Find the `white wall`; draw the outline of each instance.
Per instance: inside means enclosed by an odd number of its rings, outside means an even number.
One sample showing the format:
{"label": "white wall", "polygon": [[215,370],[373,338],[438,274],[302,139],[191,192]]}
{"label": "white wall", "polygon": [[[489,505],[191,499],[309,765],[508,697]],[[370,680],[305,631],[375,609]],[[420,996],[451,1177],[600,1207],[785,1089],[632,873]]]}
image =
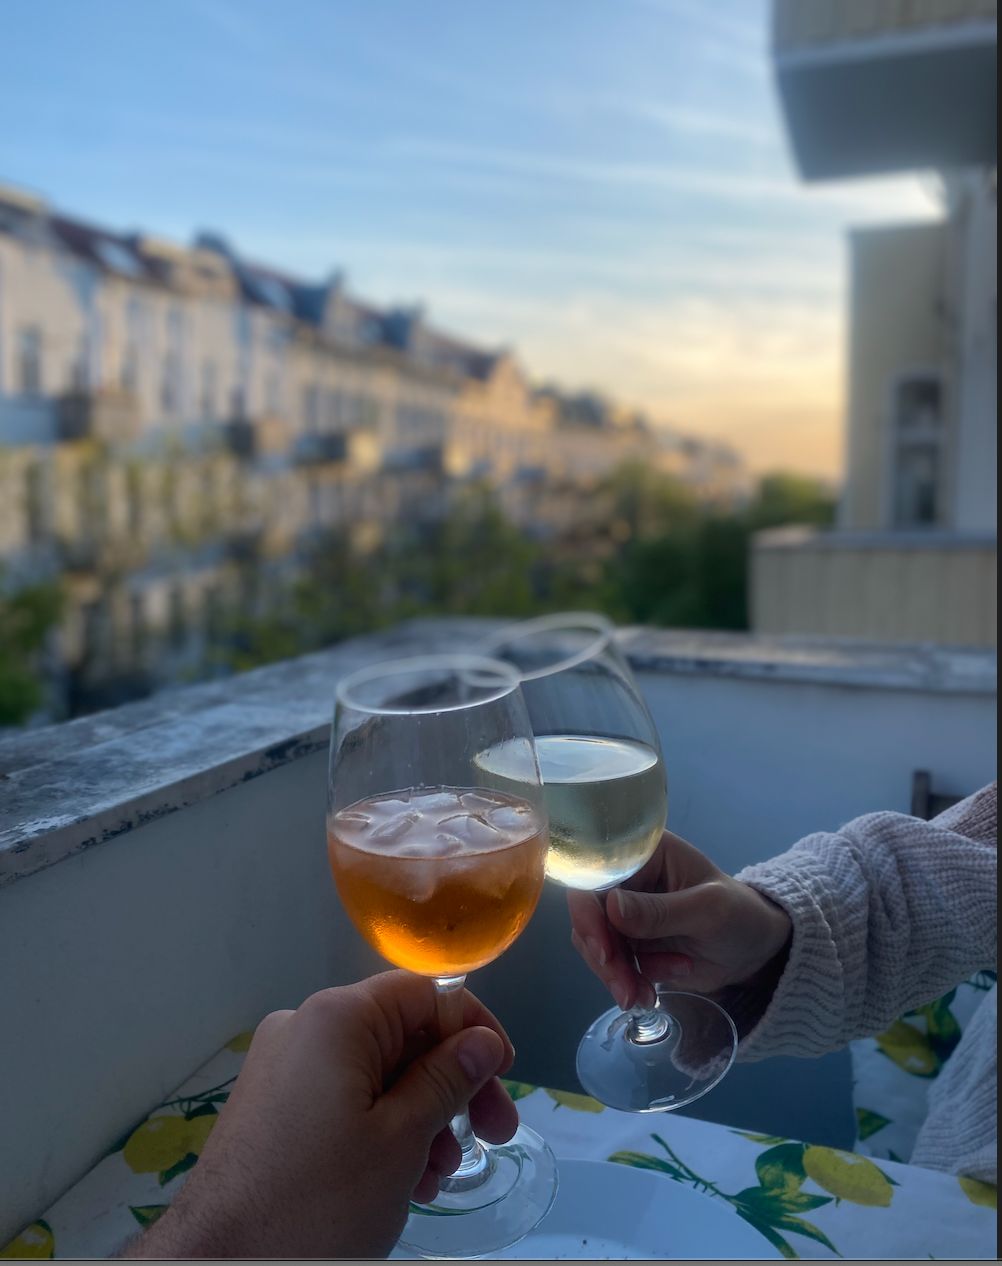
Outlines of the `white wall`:
{"label": "white wall", "polygon": [[0,1243],[43,1210],[164,1096],[229,1039],[274,1008],[296,1005],[318,987],[368,974],[378,963],[348,931],[327,871],[323,832],[326,756],[317,754],[71,858],[0,891],[0,1170]]}
{"label": "white wall", "polygon": [[643,674],[640,681],[662,735],[668,776],[670,827],[709,853],[728,872],[775,854],[814,830],[832,830],[858,814],[884,809],[909,812],[912,771],[929,769],[935,790],[965,796],[996,777],[995,696],[927,693],[696,675]]}
{"label": "white wall", "polygon": [[969,173],[962,185],[959,271],[957,377],[958,403],[954,506],[956,529],[967,532],[996,532],[997,518],[997,215],[995,196],[988,189],[986,172]]}

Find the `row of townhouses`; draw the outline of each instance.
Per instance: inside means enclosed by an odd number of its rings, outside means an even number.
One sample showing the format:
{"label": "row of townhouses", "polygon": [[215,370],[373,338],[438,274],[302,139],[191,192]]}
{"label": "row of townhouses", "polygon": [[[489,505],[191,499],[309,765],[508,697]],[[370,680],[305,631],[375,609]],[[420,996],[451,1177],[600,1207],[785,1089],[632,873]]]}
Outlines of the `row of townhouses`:
{"label": "row of townhouses", "polygon": [[115,680],[134,694],[150,674],[169,680],[196,661],[218,611],[241,601],[239,561],[253,558],[255,582],[280,586],[308,544],[340,531],[358,551],[370,549],[398,525],[435,521],[470,481],[487,482],[514,523],[554,545],[600,511],[590,493],[604,474],[624,460],[644,460],[687,481],[704,498],[740,498],[748,476],[734,451],[653,427],[646,417],[593,394],[534,388],[510,350],[487,350],[436,331],[419,308],[378,308],[349,294],[341,273],[312,284],[244,259],[220,235],[201,233],[186,247],[139,233],[117,233],[62,215],[36,196],[0,185],[0,560],[8,586],[27,576],[61,575],[68,601],[58,657],[71,667],[77,707],[105,697]]}

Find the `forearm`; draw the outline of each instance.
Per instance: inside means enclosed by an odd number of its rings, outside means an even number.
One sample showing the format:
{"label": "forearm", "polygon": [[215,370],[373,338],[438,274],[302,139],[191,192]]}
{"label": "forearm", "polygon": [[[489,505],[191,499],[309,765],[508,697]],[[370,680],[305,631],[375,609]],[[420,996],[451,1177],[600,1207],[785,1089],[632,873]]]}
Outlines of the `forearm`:
{"label": "forearm", "polygon": [[196,1208],[185,1208],[181,1192],[175,1204],[153,1224],[125,1244],[116,1256],[120,1258],[134,1260],[170,1260],[215,1259],[247,1256],[247,1246],[225,1231],[222,1221],[209,1220]]}
{"label": "forearm", "polygon": [[821,1055],[857,1037],[877,1032],[909,1008],[936,997],[979,968],[994,966],[996,959],[996,854],[994,845],[942,827],[895,814],[876,814],[855,820],[838,833],[810,836],[778,859],[746,869],[737,877],[760,890],[785,908],[794,926],[786,964],[764,1009],[761,989],[752,988],[746,1011],[759,1007],[759,1023],[748,1027],[740,1058],[752,1059],[774,1054]]}

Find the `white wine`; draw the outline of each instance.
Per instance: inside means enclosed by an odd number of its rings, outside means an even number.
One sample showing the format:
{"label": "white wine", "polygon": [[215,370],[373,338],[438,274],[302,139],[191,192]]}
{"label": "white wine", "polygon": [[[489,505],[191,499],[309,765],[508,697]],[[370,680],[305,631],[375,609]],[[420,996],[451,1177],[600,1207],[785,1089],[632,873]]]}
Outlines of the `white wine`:
{"label": "white wine", "polygon": [[[566,887],[597,891],[615,886],[639,870],[654,852],[666,822],[667,798],[663,767],[658,752],[649,745],[626,739],[568,735],[545,735],[535,739],[549,821],[550,844],[546,865],[547,876]],[[478,763],[499,787],[514,790],[518,780],[506,776],[504,750],[496,748],[478,758]]]}

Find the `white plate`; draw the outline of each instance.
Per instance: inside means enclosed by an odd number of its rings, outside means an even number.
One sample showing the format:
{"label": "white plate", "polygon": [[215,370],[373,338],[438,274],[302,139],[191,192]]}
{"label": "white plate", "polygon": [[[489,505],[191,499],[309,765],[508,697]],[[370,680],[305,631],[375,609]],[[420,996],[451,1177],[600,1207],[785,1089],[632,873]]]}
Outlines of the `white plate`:
{"label": "white plate", "polygon": [[658,1173],[613,1163],[559,1159],[559,1192],[549,1213],[537,1229],[514,1246],[493,1256],[500,1260],[632,1259],[699,1258],[779,1259],[782,1255],[725,1201],[696,1192]]}

